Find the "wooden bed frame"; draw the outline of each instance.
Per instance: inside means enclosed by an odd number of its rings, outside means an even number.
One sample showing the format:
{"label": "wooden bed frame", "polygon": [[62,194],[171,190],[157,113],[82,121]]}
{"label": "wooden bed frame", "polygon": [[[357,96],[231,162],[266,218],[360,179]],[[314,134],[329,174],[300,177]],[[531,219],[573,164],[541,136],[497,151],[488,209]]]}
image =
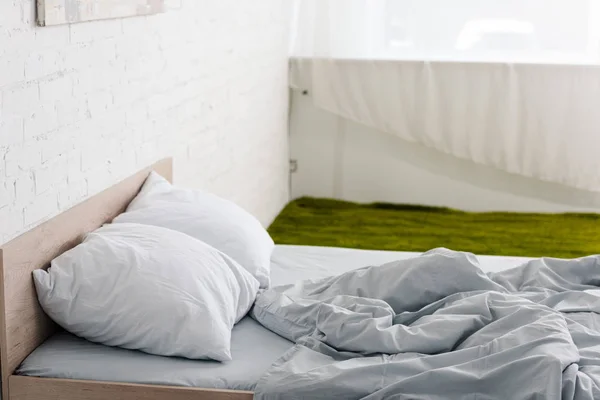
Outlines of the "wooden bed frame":
{"label": "wooden bed frame", "polygon": [[2,400],[156,400],[160,399],[179,400],[249,400],[253,398],[253,392],[107,382],[41,378],[14,375],[15,371],[25,358],[59,329],[43,311],[39,305],[32,277],[32,271],[48,267],[51,260],[80,243],[84,235],[110,221],[124,210],[137,193],[152,169],[172,182],[172,159],[165,159],[138,173],[24,234],[0,248],[0,351]]}

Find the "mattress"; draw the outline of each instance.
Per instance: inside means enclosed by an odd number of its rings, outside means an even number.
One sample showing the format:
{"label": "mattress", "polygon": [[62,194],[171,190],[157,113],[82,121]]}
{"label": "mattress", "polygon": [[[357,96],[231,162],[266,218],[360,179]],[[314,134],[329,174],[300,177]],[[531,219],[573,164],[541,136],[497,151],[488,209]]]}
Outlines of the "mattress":
{"label": "mattress", "polygon": [[[92,343],[65,332],[57,333],[34,351],[15,372],[20,375],[50,378],[58,378],[196,387],[241,390],[253,390],[258,380],[276,360],[292,347],[292,343],[261,326],[247,316],[235,326],[232,333],[232,361],[224,363],[155,356],[140,352],[111,347]],[[414,257],[416,253],[330,248],[306,246],[276,246],[272,259],[272,284],[276,286],[304,279],[317,279],[372,265],[379,265],[392,261]],[[482,269],[487,272],[498,271],[514,267],[524,262],[526,258],[482,256],[480,260]]]}

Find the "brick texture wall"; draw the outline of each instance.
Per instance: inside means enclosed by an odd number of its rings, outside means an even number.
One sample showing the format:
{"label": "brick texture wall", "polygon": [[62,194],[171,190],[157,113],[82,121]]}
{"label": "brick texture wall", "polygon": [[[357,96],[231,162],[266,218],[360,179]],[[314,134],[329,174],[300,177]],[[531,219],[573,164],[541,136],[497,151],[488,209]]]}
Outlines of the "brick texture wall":
{"label": "brick texture wall", "polygon": [[254,214],[265,224],[269,223],[288,199],[287,66],[289,2],[278,0],[183,0],[181,9],[159,15],[41,28],[35,26],[35,0],[1,0],[0,5],[0,245],[8,240],[163,157],[175,156],[175,181],[178,185],[208,189],[233,200]]}

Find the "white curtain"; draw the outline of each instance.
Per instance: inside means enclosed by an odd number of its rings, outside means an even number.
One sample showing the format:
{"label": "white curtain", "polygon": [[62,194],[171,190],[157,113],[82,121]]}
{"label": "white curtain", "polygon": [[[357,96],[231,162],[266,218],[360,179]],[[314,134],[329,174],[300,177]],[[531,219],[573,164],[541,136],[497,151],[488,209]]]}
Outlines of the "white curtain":
{"label": "white curtain", "polygon": [[600,206],[600,0],[297,0],[296,6],[295,32],[293,36],[291,86],[310,95],[318,106],[344,117],[451,156],[524,177],[577,190],[578,204]]}

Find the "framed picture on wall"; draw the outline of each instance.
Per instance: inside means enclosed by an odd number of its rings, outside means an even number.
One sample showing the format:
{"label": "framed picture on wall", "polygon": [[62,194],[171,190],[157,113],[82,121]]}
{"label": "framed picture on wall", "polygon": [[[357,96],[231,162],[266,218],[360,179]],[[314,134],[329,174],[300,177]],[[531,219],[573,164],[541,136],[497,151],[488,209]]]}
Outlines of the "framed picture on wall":
{"label": "framed picture on wall", "polygon": [[181,0],[37,0],[37,21],[40,26],[46,26],[75,23],[96,20],[129,17],[161,13],[173,8],[179,8]]}

